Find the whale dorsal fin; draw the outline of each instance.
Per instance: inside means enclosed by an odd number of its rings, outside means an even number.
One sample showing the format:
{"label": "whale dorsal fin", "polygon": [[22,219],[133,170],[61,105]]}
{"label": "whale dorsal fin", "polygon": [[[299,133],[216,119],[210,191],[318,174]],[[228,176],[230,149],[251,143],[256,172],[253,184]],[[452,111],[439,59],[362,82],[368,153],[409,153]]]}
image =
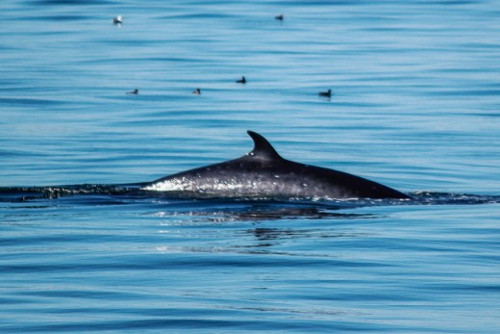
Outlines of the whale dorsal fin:
{"label": "whale dorsal fin", "polygon": [[248,130],[247,133],[252,139],[254,143],[254,147],[252,151],[246,154],[249,156],[256,158],[268,160],[282,159],[282,158],[268,141],[261,135],[255,132]]}

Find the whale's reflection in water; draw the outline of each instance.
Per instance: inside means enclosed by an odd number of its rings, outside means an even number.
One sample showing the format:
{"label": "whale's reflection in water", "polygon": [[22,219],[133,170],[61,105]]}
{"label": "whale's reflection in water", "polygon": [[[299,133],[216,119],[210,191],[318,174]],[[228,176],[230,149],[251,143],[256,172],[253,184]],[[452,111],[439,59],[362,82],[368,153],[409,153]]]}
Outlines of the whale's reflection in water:
{"label": "whale's reflection in water", "polygon": [[[153,216],[165,218],[161,224],[162,228],[159,232],[165,236],[165,243],[156,250],[162,253],[213,253],[257,255],[298,256],[297,252],[287,249],[287,245],[290,241],[299,242],[308,242],[313,239],[322,240],[327,244],[329,240],[342,238],[347,239],[366,236],[366,231],[355,229],[356,222],[377,219],[377,215],[360,213],[339,212],[339,207],[335,206],[280,203],[227,203],[223,205],[215,202],[208,206],[205,201],[203,207],[192,208],[190,204],[186,203],[187,208],[183,212],[177,205],[175,210],[164,210],[156,212]],[[316,251],[312,253],[302,252],[300,257],[332,257]],[[174,242],[177,238],[190,239],[189,246],[175,246]],[[346,220],[350,221],[344,224]]]}
{"label": "whale's reflection in water", "polygon": [[222,210],[217,213],[219,216],[224,217],[229,220],[244,221],[262,221],[269,220],[292,219],[322,219],[326,218],[343,219],[350,219],[370,216],[371,215],[364,214],[344,213],[334,212],[331,210],[338,210],[338,208],[300,207],[288,207],[273,206],[269,207],[253,207],[243,210],[238,210],[230,209]]}
{"label": "whale's reflection in water", "polygon": [[351,219],[373,217],[369,214],[345,213],[339,212],[340,209],[345,209],[357,207],[352,205],[327,205],[318,203],[314,203],[287,201],[243,201],[239,202],[219,201],[204,201],[202,202],[190,202],[178,203],[170,209],[169,206],[163,207],[163,210],[156,212],[154,216],[189,216],[190,218],[199,217],[204,221],[215,223],[219,223],[233,221],[245,221],[256,222],[269,220],[292,219],[322,219],[326,218],[341,219]]}

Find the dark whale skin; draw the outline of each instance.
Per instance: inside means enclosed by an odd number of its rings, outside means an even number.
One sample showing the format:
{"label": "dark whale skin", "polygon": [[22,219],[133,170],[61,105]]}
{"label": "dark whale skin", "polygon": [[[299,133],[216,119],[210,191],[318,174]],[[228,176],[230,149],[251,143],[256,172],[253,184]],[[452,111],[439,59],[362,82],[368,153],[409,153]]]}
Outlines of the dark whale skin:
{"label": "dark whale skin", "polygon": [[408,195],[378,183],[347,173],[330,169],[298,163],[282,158],[264,137],[252,131],[247,131],[254,142],[254,149],[241,158],[193,169],[164,177],[143,185],[142,190],[168,192],[184,198],[254,198],[263,199],[267,198],[282,199],[349,199],[363,198],[382,199],[386,198],[397,199],[410,199]]}

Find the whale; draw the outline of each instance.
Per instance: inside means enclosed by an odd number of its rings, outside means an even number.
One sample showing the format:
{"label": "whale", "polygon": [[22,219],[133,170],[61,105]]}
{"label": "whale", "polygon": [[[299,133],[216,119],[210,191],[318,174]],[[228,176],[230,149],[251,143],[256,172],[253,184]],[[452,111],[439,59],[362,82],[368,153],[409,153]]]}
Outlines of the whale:
{"label": "whale", "polygon": [[365,198],[378,199],[410,199],[410,196],[391,188],[370,180],[341,171],[294,162],[281,157],[268,140],[258,133],[250,131],[246,131],[253,141],[254,146],[252,150],[240,158],[184,171],[141,184],[141,190],[159,192],[177,197],[195,199],[227,199],[231,198],[256,199],[357,199]]}

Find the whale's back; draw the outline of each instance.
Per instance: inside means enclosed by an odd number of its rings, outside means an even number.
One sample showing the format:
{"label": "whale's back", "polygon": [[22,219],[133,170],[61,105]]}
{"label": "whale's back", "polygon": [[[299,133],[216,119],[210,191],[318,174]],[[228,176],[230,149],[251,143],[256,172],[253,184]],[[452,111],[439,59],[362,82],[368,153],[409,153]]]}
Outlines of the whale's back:
{"label": "whale's back", "polygon": [[352,198],[409,198],[405,194],[375,182],[347,173],[325,168],[302,164],[282,158],[265,138],[253,132],[249,131],[255,145],[253,150],[241,158],[194,169],[179,173],[156,180],[145,186],[144,190],[171,192],[183,197],[196,198],[317,198],[337,199]]}

